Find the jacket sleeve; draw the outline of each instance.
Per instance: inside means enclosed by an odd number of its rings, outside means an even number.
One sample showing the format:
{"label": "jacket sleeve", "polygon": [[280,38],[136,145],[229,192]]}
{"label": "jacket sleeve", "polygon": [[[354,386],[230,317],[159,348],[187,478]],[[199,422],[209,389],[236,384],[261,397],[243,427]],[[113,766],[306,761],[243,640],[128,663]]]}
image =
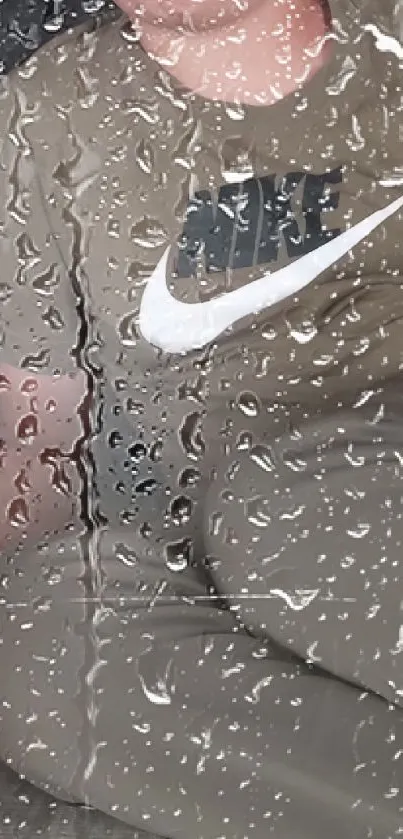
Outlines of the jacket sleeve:
{"label": "jacket sleeve", "polygon": [[48,221],[49,199],[45,200],[37,175],[34,152],[27,127],[43,119],[43,102],[34,83],[30,86],[22,76],[31,77],[33,71],[25,68],[8,77],[0,79],[0,441],[0,551],[13,546],[29,532],[31,537],[44,531],[44,520],[52,510],[55,526],[63,520],[63,496],[69,485],[73,496],[72,476],[65,476],[63,493],[58,492],[53,483],[53,477],[65,465],[68,473],[68,457],[81,433],[78,415],[78,407],[85,393],[86,376],[79,370],[73,352],[78,343],[79,327],[76,299],[68,269],[61,257],[58,242],[50,232]]}
{"label": "jacket sleeve", "polygon": [[29,127],[43,120],[44,99],[34,83],[30,85],[17,74],[27,72],[24,68],[0,81],[0,306],[1,362],[47,375],[73,372],[76,366],[71,355],[78,337],[77,299],[61,255],[60,246],[50,231],[48,216],[50,210],[49,197],[45,198],[37,175],[34,151],[29,135]]}
{"label": "jacket sleeve", "polygon": [[[0,734],[1,756],[33,782],[76,801],[83,801],[129,824],[166,837],[249,839],[323,839],[323,835],[385,838],[398,835],[402,820],[401,791],[403,724],[401,708],[347,681],[373,682],[371,665],[380,655],[400,657],[398,647],[388,653],[389,636],[382,634],[397,602],[387,598],[399,582],[402,534],[397,425],[374,447],[375,425],[357,424],[349,413],[299,437],[298,451],[285,442],[269,456],[265,439],[257,440],[236,471],[223,462],[206,498],[205,539],[216,587],[200,565],[170,570],[163,551],[128,551],[121,533],[105,532],[96,549],[106,558],[96,599],[86,598],[83,573],[74,550],[64,547],[51,597],[33,558],[9,588],[0,658],[3,679]],[[307,653],[323,670],[297,663],[294,652]],[[282,651],[269,645],[271,634],[285,645]],[[323,468],[323,489],[318,476]],[[329,670],[345,678],[332,678]]]}

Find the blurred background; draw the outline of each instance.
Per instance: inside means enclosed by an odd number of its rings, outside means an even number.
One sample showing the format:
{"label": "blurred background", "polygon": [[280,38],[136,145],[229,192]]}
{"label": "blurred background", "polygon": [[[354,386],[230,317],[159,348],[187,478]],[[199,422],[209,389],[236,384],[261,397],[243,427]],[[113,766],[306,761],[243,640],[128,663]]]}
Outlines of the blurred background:
{"label": "blurred background", "polygon": [[0,0],[0,74],[7,74],[14,66],[23,62],[42,45],[62,31],[77,26],[90,17],[94,17],[102,19],[111,18],[119,14],[112,0]]}

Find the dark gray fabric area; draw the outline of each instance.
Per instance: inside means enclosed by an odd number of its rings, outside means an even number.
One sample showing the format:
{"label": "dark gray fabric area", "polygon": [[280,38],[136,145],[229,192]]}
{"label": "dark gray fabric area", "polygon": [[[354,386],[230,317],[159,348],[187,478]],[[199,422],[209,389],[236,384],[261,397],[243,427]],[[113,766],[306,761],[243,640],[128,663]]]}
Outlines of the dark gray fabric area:
{"label": "dark gray fabric area", "polygon": [[29,57],[41,46],[63,31],[83,23],[88,17],[103,20],[111,19],[118,13],[112,0],[3,0],[0,4],[0,73],[6,74]]}
{"label": "dark gray fabric area", "polygon": [[136,830],[99,812],[79,806],[70,805],[55,799],[21,779],[4,764],[0,764],[0,839],[34,839],[34,837],[46,837],[46,839],[155,839],[151,834]]}

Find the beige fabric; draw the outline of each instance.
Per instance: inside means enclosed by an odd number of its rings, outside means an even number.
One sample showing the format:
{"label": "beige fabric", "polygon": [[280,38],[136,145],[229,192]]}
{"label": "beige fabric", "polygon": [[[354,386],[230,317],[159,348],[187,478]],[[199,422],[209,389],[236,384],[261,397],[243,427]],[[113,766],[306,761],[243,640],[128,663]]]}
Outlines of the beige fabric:
{"label": "beige fabric", "polygon": [[[393,5],[333,0],[335,48],[332,62],[305,88],[267,111],[208,102],[185,91],[145,56],[125,18],[96,32],[85,28],[53,43],[4,83],[1,99],[1,285],[3,466],[2,609],[0,756],[32,782],[54,794],[89,803],[127,824],[169,837],[263,839],[271,830],[276,839],[322,839],[324,832],[382,839],[397,835],[401,824],[402,687],[400,675],[401,491],[400,421],[402,210],[396,208],[353,246],[342,249],[343,234],[402,198],[400,65],[393,47]],[[177,305],[207,304],[211,323],[219,295],[246,300],[259,278],[278,285],[282,268],[297,274],[330,243],[337,257],[297,294],[277,293],[277,304],[244,314],[204,346],[193,325],[185,335],[189,352],[165,352],[166,334],[185,332]],[[148,283],[168,246],[165,303],[148,313],[156,342],[147,341],[138,317]]]}

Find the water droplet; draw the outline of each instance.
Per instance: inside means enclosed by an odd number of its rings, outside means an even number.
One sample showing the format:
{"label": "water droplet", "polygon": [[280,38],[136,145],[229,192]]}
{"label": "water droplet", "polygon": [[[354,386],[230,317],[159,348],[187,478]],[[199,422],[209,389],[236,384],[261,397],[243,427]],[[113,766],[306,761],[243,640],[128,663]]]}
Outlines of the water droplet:
{"label": "water droplet", "polygon": [[29,408],[31,412],[31,413],[36,414],[38,413],[38,400],[37,396],[31,396],[29,400]]}
{"label": "water droplet", "polygon": [[139,532],[142,537],[146,539],[150,538],[152,534],[152,527],[150,523],[151,522],[144,522],[139,529]]}
{"label": "water droplet", "polygon": [[353,454],[353,444],[349,444],[348,449],[344,456],[350,465],[354,467],[363,467],[365,464],[365,457],[361,455],[357,455]]}
{"label": "water droplet", "polygon": [[403,651],[403,626],[400,626],[399,629],[398,639],[396,643],[395,648],[391,650],[391,654],[394,655],[400,655]]}
{"label": "water droplet", "polygon": [[346,556],[341,559],[340,564],[343,569],[347,569],[352,567],[353,566],[355,562],[355,558],[350,556]]}
{"label": "water droplet", "polygon": [[32,285],[36,292],[44,296],[51,296],[54,292],[55,288],[60,284],[60,275],[57,265],[52,265],[49,269],[42,274],[38,276],[33,280]]}
{"label": "water droplet", "polygon": [[200,481],[201,477],[200,472],[196,469],[192,467],[186,467],[179,475],[178,483],[181,488],[189,488],[194,486]]}
{"label": "water droplet", "polygon": [[38,434],[38,417],[34,414],[28,414],[22,418],[18,424],[17,429],[17,436],[19,440],[25,444],[30,445],[37,436]]}
{"label": "water droplet", "polygon": [[38,381],[34,378],[28,378],[23,380],[20,386],[20,390],[22,394],[26,395],[30,395],[38,390]]}
{"label": "water droplet", "polygon": [[248,432],[243,432],[239,434],[236,442],[236,446],[239,451],[249,450],[252,446],[252,442],[253,436]]}
{"label": "water droplet", "polygon": [[65,467],[62,463],[58,463],[54,470],[51,483],[55,490],[62,494],[66,496],[70,495],[72,490],[72,482],[70,478],[66,472]]}
{"label": "water droplet", "polygon": [[61,569],[57,567],[53,566],[42,566],[42,576],[44,580],[47,584],[51,586],[56,585],[62,582],[63,578],[63,573]]}
{"label": "water droplet", "polygon": [[158,220],[147,217],[145,217],[131,228],[131,237],[134,244],[140,247],[148,249],[152,249],[160,247],[167,242],[167,233],[165,229]]}
{"label": "water droplet", "polygon": [[154,155],[153,148],[150,143],[144,139],[141,139],[136,148],[136,161],[142,171],[149,175],[151,173],[154,166]]}
{"label": "water droplet", "polygon": [[123,442],[123,438],[120,432],[114,429],[109,433],[108,438],[108,444],[110,448],[114,449],[120,446]]}
{"label": "water droplet", "polygon": [[192,503],[190,499],[185,496],[178,496],[171,502],[170,515],[173,523],[178,526],[182,525],[189,521],[192,511]]}
{"label": "water droplet", "polygon": [[22,497],[17,497],[12,500],[7,509],[7,517],[13,527],[19,527],[27,525],[29,521],[29,513],[28,506],[25,499]]}
{"label": "water droplet", "polygon": [[127,347],[135,347],[138,337],[135,321],[137,314],[134,312],[130,312],[121,319],[118,325],[118,334],[123,345]]}
{"label": "water droplet", "polygon": [[254,393],[250,392],[243,392],[238,395],[237,400],[237,405],[240,410],[245,416],[250,417],[254,417],[258,415],[260,408],[260,403],[257,397]]}
{"label": "water droplet", "polygon": [[229,118],[234,121],[238,122],[244,120],[245,116],[245,109],[241,103],[235,103],[229,102],[225,104],[225,111]]}
{"label": "water droplet", "polygon": [[135,567],[138,563],[138,559],[136,553],[129,547],[123,543],[117,543],[114,547],[114,553],[117,559],[122,562],[125,566],[130,567]]}
{"label": "water droplet", "polygon": [[197,411],[186,416],[183,420],[178,432],[179,440],[185,452],[189,458],[196,460],[205,453],[205,443],[202,436],[201,425],[201,415]]}
{"label": "water droplet", "polygon": [[126,401],[126,409],[129,414],[138,416],[145,412],[145,407],[143,403],[134,399],[130,397]]}
{"label": "water droplet", "polygon": [[117,238],[117,240],[120,236],[120,224],[118,220],[113,218],[108,220],[107,227],[107,234],[113,238]]}
{"label": "water droplet", "polygon": [[353,538],[357,539],[361,539],[367,536],[371,529],[371,523],[359,523],[355,529],[347,529],[347,534]]}
{"label": "water droplet", "polygon": [[313,365],[321,367],[325,367],[331,365],[329,364],[334,364],[334,356],[331,354],[322,353],[312,358]]}
{"label": "water droplet", "polygon": [[192,540],[187,537],[176,542],[170,543],[165,547],[165,560],[168,570],[175,572],[180,572],[185,570],[188,566],[190,562],[192,554]]}
{"label": "water droplet", "polygon": [[139,495],[149,496],[153,494],[157,488],[158,484],[156,480],[152,478],[150,478],[142,481],[138,484],[135,489],[136,493],[141,494]]}
{"label": "water droplet", "polygon": [[21,470],[14,480],[14,485],[20,495],[22,495],[27,492],[30,488],[30,484],[25,470],[21,468]]}
{"label": "water droplet", "polygon": [[50,357],[49,350],[41,350],[35,355],[28,355],[23,358],[21,365],[22,368],[28,368],[35,371],[48,370],[49,366],[49,359]]}
{"label": "water droplet", "polygon": [[6,303],[11,298],[13,291],[12,287],[9,284],[5,283],[0,283],[0,303]]}
{"label": "water droplet", "polygon": [[355,77],[357,73],[357,65],[353,57],[349,54],[344,60],[336,78],[335,79],[334,83],[328,85],[326,89],[328,96],[341,97],[351,79]]}
{"label": "water droplet", "polygon": [[122,510],[119,515],[121,522],[126,525],[132,525],[134,522],[138,513],[138,508],[134,509],[136,510]]}
{"label": "water droplet", "polygon": [[295,472],[301,472],[306,470],[307,466],[307,462],[301,458],[294,452],[285,452],[282,459],[285,466]]}
{"label": "water droplet", "polygon": [[269,500],[261,496],[256,496],[245,503],[245,510],[248,521],[258,527],[263,528],[267,527],[271,520],[271,516],[269,512]]}
{"label": "water droplet", "polygon": [[65,471],[65,467],[58,453],[50,449],[44,449],[40,455],[40,460],[42,464],[49,466],[52,471],[51,476],[51,484],[56,491],[66,496],[70,495],[72,488],[72,483],[70,478]]}
{"label": "water droplet", "polygon": [[62,11],[63,0],[53,0],[53,6],[49,5],[49,8],[47,9],[43,23],[43,28],[50,33],[55,33],[62,30],[64,22],[64,11]]}
{"label": "water droplet", "polygon": [[6,392],[11,390],[11,383],[9,379],[3,374],[0,374],[0,393],[2,392]]}
{"label": "water droplet", "polygon": [[230,545],[234,545],[239,544],[239,538],[233,528],[228,528],[226,532],[225,539],[225,543]]}
{"label": "water droplet", "polygon": [[95,14],[102,10],[105,6],[107,0],[81,0],[81,4],[84,11],[89,14]]}
{"label": "water droplet", "polygon": [[293,521],[298,518],[303,514],[306,509],[306,505],[299,505],[289,510],[280,514],[279,517],[280,520],[288,520]]}
{"label": "water droplet", "polygon": [[250,694],[245,695],[246,701],[256,704],[260,702],[262,690],[266,687],[269,687],[274,678],[273,674],[262,678],[252,689]]}
{"label": "water droplet", "polygon": [[221,525],[223,521],[223,514],[220,512],[212,512],[209,517],[209,535],[214,536],[218,536],[220,531]]}
{"label": "water droplet", "polygon": [[304,321],[297,326],[290,326],[289,334],[297,343],[302,344],[306,344],[313,340],[316,336],[318,334],[318,330],[316,325],[309,321]]}
{"label": "water droplet", "polygon": [[52,599],[42,596],[33,600],[32,604],[35,613],[40,612],[49,612],[52,607]]}
{"label": "water droplet", "polygon": [[257,444],[251,449],[250,454],[250,459],[260,468],[267,472],[273,471],[275,467],[275,462],[274,455],[271,448],[262,444]]}
{"label": "water droplet", "polygon": [[151,446],[149,454],[150,458],[153,462],[157,462],[161,460],[163,451],[163,444],[162,440],[158,440]]}
{"label": "water droplet", "polygon": [[[121,29],[122,38],[130,43],[137,43],[139,39],[139,35],[137,30],[133,23],[129,18],[124,24]],[[127,67],[125,71],[127,74]]]}
{"label": "water droplet", "polygon": [[262,337],[266,340],[273,341],[277,338],[277,332],[274,326],[270,323],[267,323],[263,325],[261,329],[261,333]]}
{"label": "water droplet", "polygon": [[53,330],[60,331],[64,328],[64,321],[61,312],[53,306],[49,306],[46,310],[43,315],[43,321],[49,328]]}
{"label": "water droplet", "polygon": [[[139,679],[144,693],[146,697],[152,704],[159,705],[167,705],[171,704],[171,697],[169,694],[166,682],[162,678],[158,679],[156,684],[152,686],[147,685],[143,676],[139,672]],[[168,672],[165,677],[168,678]]]}
{"label": "water droplet", "polygon": [[266,354],[260,353],[256,353],[256,357],[255,374],[256,378],[264,378],[268,376],[270,370],[270,366],[273,362],[274,358],[274,353],[264,353]]}
{"label": "water droplet", "polygon": [[147,449],[144,443],[139,440],[131,445],[128,449],[128,454],[130,458],[134,461],[140,461],[145,457],[147,453]]}

